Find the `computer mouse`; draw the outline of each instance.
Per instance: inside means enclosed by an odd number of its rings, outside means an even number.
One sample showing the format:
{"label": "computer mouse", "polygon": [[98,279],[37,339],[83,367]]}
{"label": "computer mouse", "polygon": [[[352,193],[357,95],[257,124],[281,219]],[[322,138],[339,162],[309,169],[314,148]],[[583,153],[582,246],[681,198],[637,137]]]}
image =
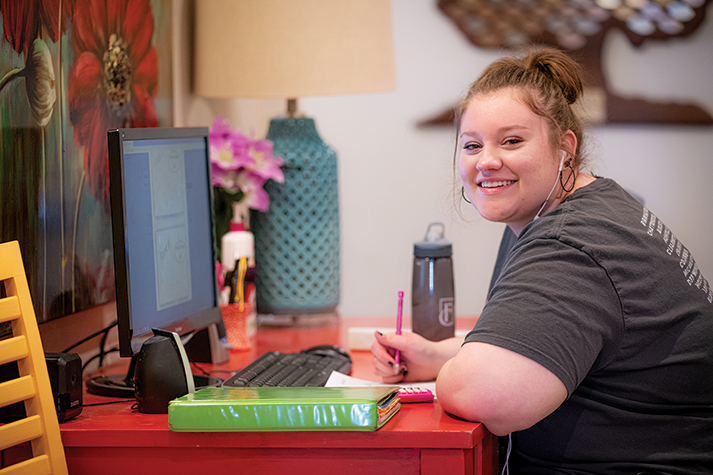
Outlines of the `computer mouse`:
{"label": "computer mouse", "polygon": [[351,357],[347,351],[339,346],[327,344],[318,345],[302,350],[303,353],[313,354],[317,355],[326,356],[340,356],[346,358],[351,362]]}

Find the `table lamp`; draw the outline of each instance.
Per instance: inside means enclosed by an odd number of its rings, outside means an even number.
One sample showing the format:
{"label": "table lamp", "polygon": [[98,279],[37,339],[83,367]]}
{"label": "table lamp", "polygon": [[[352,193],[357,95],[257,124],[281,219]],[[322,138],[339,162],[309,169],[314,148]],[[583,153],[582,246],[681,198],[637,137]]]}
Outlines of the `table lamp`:
{"label": "table lamp", "polygon": [[197,95],[213,98],[281,98],[287,100],[286,117],[272,118],[266,138],[274,143],[274,155],[284,159],[285,184],[268,182],[265,187],[271,199],[268,212],[251,214],[251,229],[255,235],[255,248],[257,268],[257,311],[262,314],[301,316],[334,313],[339,302],[340,284],[340,247],[337,154],[318,134],[314,120],[299,113],[297,103],[299,97],[381,92],[395,89],[392,30],[389,0],[202,0],[195,3],[195,91]]}

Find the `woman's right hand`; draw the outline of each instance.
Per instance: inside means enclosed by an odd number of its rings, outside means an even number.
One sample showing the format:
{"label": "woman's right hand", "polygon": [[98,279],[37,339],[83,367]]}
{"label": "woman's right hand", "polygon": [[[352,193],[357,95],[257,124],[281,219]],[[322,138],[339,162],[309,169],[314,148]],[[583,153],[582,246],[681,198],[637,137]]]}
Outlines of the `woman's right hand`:
{"label": "woman's right hand", "polygon": [[[394,332],[386,334],[375,332],[375,341],[371,347],[375,371],[384,383],[391,384],[398,383],[402,381],[430,381],[435,380],[441,368],[445,362],[456,354],[462,343],[462,338],[453,338],[437,342],[430,341],[415,333],[407,332],[398,335]],[[394,357],[396,348],[400,351],[400,362],[397,368]]]}

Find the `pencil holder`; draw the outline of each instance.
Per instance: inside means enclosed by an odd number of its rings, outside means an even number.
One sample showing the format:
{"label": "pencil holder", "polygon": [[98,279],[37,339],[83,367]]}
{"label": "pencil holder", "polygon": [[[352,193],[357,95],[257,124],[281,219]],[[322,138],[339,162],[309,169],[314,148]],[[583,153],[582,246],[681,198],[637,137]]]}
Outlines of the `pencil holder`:
{"label": "pencil holder", "polygon": [[242,304],[229,304],[220,306],[222,313],[228,341],[231,345],[231,351],[235,352],[251,350],[252,346],[252,339],[256,334],[257,327],[256,316],[254,306],[250,303],[246,302]]}

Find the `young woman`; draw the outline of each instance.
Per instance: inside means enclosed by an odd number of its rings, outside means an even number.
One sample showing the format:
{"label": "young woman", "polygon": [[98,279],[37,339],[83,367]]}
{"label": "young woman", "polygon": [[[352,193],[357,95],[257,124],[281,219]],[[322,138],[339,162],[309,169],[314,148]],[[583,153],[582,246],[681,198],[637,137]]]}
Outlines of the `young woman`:
{"label": "young woman", "polygon": [[[512,434],[512,452],[508,467],[516,473],[713,473],[713,290],[696,265],[691,253],[661,221],[611,179],[595,177],[582,171],[582,127],[571,107],[583,91],[577,64],[562,52],[545,48],[521,58],[502,59],[490,65],[473,84],[458,111],[459,167],[465,196],[486,220],[506,223],[517,237],[475,327],[465,338],[431,342],[411,333],[379,335],[372,349],[375,367],[385,382],[437,379],[438,400],[446,411],[466,419],[481,421],[496,435]],[[393,348],[401,350],[401,371],[394,376]]]}

